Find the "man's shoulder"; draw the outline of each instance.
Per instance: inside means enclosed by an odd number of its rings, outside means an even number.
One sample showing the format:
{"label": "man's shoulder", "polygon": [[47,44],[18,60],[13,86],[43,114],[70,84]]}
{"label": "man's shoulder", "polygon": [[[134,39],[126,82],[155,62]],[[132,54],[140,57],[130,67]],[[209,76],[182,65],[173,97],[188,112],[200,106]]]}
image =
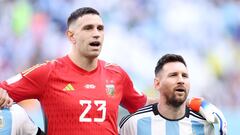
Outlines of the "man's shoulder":
{"label": "man's shoulder", "polygon": [[105,60],[99,60],[101,66],[106,70],[108,70],[118,72],[120,73],[125,72],[118,64],[113,63],[104,61]]}
{"label": "man's shoulder", "polygon": [[121,68],[118,64],[110,62],[105,62],[107,61],[101,60],[99,58],[99,63],[100,61],[101,65],[107,68],[110,67],[117,68]]}
{"label": "man's shoulder", "polygon": [[188,118],[192,120],[197,121],[208,122],[206,120],[200,113],[190,109],[191,108],[187,108],[187,113],[188,111],[187,115],[187,119]]}
{"label": "man's shoulder", "polygon": [[66,65],[68,65],[66,58],[67,60],[67,56],[63,56],[65,57],[61,57],[51,60],[46,60],[41,64],[37,64],[40,65],[41,65],[42,68],[47,68],[52,70],[57,68],[61,68],[65,66]]}
{"label": "man's shoulder", "polygon": [[145,107],[141,108],[134,113],[128,115],[122,118],[119,124],[120,129],[127,121],[137,121],[137,120],[142,118],[145,117],[149,117],[153,115],[154,115],[153,110],[154,110],[153,105],[152,103],[151,105],[143,106]]}
{"label": "man's shoulder", "polygon": [[57,65],[62,65],[68,62],[66,62],[67,60],[67,56],[63,56],[65,57],[61,57],[51,60],[47,60],[44,62],[52,66]]}

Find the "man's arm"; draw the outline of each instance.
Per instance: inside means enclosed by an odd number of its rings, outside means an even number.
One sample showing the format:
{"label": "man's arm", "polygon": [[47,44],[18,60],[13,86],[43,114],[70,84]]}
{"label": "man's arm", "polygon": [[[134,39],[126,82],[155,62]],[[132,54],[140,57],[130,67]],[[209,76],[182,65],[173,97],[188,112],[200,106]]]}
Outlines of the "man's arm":
{"label": "man's arm", "polygon": [[0,83],[0,107],[6,107],[11,106],[12,102],[18,102],[27,99],[39,99],[42,95],[44,92],[44,88],[42,87],[46,86],[47,82],[51,72],[54,68],[54,63],[53,65],[50,61],[49,63],[38,64],[16,75],[11,77],[8,79],[1,82]]}

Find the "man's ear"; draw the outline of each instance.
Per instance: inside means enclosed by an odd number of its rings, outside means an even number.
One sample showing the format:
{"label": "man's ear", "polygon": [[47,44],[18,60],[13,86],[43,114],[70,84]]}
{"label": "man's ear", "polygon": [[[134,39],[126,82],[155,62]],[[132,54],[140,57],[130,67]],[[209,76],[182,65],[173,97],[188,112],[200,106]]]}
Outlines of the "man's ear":
{"label": "man's ear", "polygon": [[158,90],[160,86],[160,79],[157,77],[155,77],[154,80],[154,88]]}
{"label": "man's ear", "polygon": [[74,37],[74,33],[71,31],[67,30],[66,33],[66,35],[70,41],[74,44],[76,43],[76,41]]}

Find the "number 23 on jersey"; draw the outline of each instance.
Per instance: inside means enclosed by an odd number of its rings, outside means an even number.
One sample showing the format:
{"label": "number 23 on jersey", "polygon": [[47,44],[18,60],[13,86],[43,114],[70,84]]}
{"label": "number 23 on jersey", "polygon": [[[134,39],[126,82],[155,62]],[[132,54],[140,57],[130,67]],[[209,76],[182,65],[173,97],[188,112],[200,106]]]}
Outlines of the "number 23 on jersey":
{"label": "number 23 on jersey", "polygon": [[[82,113],[79,118],[79,121],[82,122],[103,122],[105,120],[106,116],[106,101],[104,100],[93,100],[95,101],[87,100],[80,100],[79,102],[81,106],[86,106],[85,110]],[[102,113],[101,117],[102,116],[103,117],[95,118],[90,118],[86,117],[86,116],[92,108],[92,105],[94,105],[98,107],[96,111],[98,111]]]}

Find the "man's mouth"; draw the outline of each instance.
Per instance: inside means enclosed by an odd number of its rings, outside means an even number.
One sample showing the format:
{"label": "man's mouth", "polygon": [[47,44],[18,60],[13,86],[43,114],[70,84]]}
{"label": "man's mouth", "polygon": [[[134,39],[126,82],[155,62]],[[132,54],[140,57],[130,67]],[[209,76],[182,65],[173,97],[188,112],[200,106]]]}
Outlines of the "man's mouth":
{"label": "man's mouth", "polygon": [[179,88],[175,90],[178,92],[185,92],[185,89]]}
{"label": "man's mouth", "polygon": [[96,47],[100,46],[100,42],[96,41],[92,42],[88,45]]}

